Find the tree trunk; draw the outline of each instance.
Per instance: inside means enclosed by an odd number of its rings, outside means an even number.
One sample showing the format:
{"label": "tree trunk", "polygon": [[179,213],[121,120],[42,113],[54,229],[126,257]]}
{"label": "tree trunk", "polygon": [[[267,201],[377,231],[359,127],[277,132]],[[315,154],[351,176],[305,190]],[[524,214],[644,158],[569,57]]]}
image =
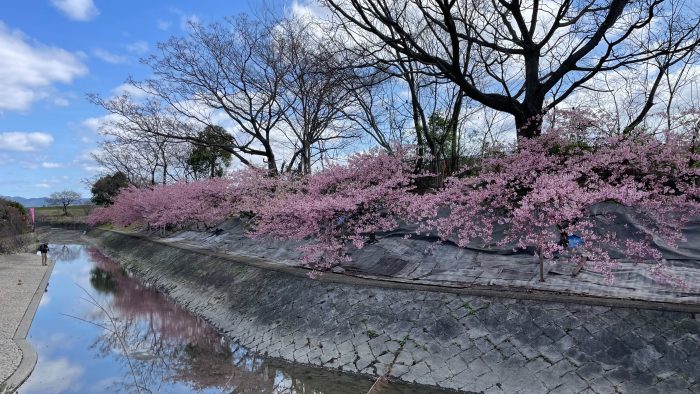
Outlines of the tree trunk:
{"label": "tree trunk", "polygon": [[307,141],[305,144],[304,163],[304,173],[307,175],[311,173],[311,150],[310,146]]}
{"label": "tree trunk", "polygon": [[518,141],[520,141],[524,139],[536,137],[541,135],[542,118],[539,111],[527,111],[526,113],[514,115],[517,132],[516,133]]}
{"label": "tree trunk", "polygon": [[161,158],[163,162],[163,166],[162,177],[163,175],[162,184],[165,185],[166,185],[167,181],[167,168],[168,166],[165,151],[163,148],[161,151]]}
{"label": "tree trunk", "polygon": [[451,146],[449,165],[449,174],[454,173],[458,169],[459,163],[459,151],[458,144],[460,140],[458,134],[459,117],[462,109],[463,91],[459,90],[457,98],[453,107],[452,116],[450,120]]}
{"label": "tree trunk", "polygon": [[265,156],[267,161],[268,171],[270,175],[276,175],[278,174],[278,170],[276,164],[275,156],[273,152],[271,146],[270,148],[269,144],[265,146],[265,150],[266,154]]}

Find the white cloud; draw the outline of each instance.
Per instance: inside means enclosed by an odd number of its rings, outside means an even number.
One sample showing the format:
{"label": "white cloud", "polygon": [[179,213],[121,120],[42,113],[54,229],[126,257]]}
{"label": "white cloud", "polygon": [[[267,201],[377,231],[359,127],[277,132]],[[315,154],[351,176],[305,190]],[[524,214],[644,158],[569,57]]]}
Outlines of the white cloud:
{"label": "white cloud", "polygon": [[147,93],[131,84],[125,83],[114,88],[112,92],[114,96],[128,95],[133,99],[138,101],[139,100],[148,97]]}
{"label": "white cloud", "polygon": [[293,16],[302,18],[306,18],[317,19],[326,13],[320,6],[309,1],[303,1],[301,2],[296,0],[292,2],[290,11]]}
{"label": "white cloud", "polygon": [[81,21],[89,21],[99,15],[99,11],[96,7],[92,0],[51,0],[52,4],[71,19]]}
{"label": "white cloud", "polygon": [[117,115],[108,114],[103,116],[97,117],[93,117],[85,119],[81,121],[80,125],[84,129],[86,129],[92,133],[99,134],[103,126],[107,125],[110,122],[120,119]]}
{"label": "white cloud", "polygon": [[53,141],[53,136],[47,133],[35,132],[28,133],[24,132],[6,132],[4,133],[0,133],[0,150],[4,150],[26,152],[41,150],[50,146]]}
{"label": "white cloud", "polygon": [[51,96],[51,88],[54,83],[71,83],[74,78],[87,74],[87,69],[82,63],[78,56],[62,49],[54,47],[49,47],[33,42],[20,32],[10,30],[0,21],[0,110],[26,110],[35,101],[46,98]]}
{"label": "white cloud", "polygon": [[84,170],[93,173],[101,173],[105,171],[106,170],[104,167],[97,165],[83,164],[83,166],[82,166]]}
{"label": "white cloud", "polygon": [[96,117],[92,117],[86,119],[81,122],[81,125],[86,128],[95,133],[99,132],[100,127],[103,123],[103,122],[102,118]]}
{"label": "white cloud", "polygon": [[[170,12],[178,16],[179,18],[179,26],[182,30],[186,31],[190,31],[190,24],[200,24],[201,20],[199,16],[195,14],[189,14],[178,8],[171,8]],[[167,27],[170,27],[170,22],[167,20]],[[161,20],[157,21],[160,25]]]}
{"label": "white cloud", "polygon": [[169,21],[160,19],[158,20],[157,21],[157,25],[158,29],[165,31],[166,31],[171,27],[172,23],[173,22]]}
{"label": "white cloud", "polygon": [[149,46],[147,42],[143,40],[139,40],[132,43],[126,45],[126,49],[131,52],[139,54],[142,54],[148,52],[149,48]]}
{"label": "white cloud", "polygon": [[59,163],[51,162],[42,162],[41,165],[42,168],[46,168],[48,169],[55,168],[59,168],[63,167],[63,165]]}
{"label": "white cloud", "polygon": [[47,183],[38,183],[34,185],[37,187],[44,188],[51,188],[51,185]]}
{"label": "white cloud", "polygon": [[51,300],[51,295],[50,297],[49,293],[44,293],[40,301],[39,307],[41,307],[45,306],[49,304]]}
{"label": "white cloud", "polygon": [[68,99],[61,97],[56,97],[52,99],[53,104],[59,107],[66,107],[70,105],[70,101]]}
{"label": "white cloud", "polygon": [[39,355],[39,361],[31,377],[22,387],[23,391],[32,392],[45,392],[47,387],[53,392],[62,392],[70,389],[80,391],[78,384],[80,379],[84,373],[84,369],[80,366],[72,363],[66,358],[53,359],[48,359]]}
{"label": "white cloud", "polygon": [[125,56],[118,55],[103,49],[97,49],[93,50],[93,54],[100,59],[106,62],[113,64],[118,64],[127,62],[128,58]]}

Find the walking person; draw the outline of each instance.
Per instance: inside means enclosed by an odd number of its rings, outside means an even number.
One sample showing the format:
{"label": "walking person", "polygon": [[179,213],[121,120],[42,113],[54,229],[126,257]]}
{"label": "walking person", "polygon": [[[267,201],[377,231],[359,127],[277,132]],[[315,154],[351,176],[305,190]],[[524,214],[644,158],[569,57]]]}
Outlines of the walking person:
{"label": "walking person", "polygon": [[42,266],[46,266],[47,264],[47,256],[49,249],[47,242],[39,245],[38,251],[41,252],[42,264]]}

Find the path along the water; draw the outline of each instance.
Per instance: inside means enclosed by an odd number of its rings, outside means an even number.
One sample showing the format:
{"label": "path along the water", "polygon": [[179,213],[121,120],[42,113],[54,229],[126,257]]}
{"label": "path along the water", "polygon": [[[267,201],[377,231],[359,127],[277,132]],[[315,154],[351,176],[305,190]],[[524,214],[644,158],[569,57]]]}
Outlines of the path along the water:
{"label": "path along the water", "polygon": [[35,313],[48,280],[53,264],[50,260],[48,266],[42,266],[40,255],[24,253],[21,254],[0,255],[0,385],[4,384],[5,389],[16,387],[24,381],[30,374],[36,362],[37,357],[34,349],[25,339]]}

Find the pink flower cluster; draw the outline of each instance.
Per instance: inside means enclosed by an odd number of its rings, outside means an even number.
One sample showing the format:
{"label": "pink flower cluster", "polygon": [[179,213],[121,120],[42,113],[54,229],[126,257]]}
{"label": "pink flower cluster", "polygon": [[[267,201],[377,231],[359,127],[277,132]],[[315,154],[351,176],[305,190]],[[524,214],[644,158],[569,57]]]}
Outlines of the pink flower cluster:
{"label": "pink flower cluster", "polygon": [[393,155],[377,150],[351,156],[345,165],[333,165],[313,175],[293,180],[266,204],[261,204],[255,212],[253,236],[258,237],[270,237],[283,240],[288,239],[307,242],[301,247],[305,263],[315,268],[326,269],[348,259],[346,251],[349,244],[361,249],[374,234],[395,229],[404,212],[403,208],[412,195],[414,162],[405,150],[397,149]]}
{"label": "pink flower cluster", "polygon": [[[568,129],[551,129],[542,137],[520,142],[513,153],[500,157],[487,159],[471,170],[479,175],[450,179],[444,189],[416,199],[412,209],[413,219],[422,221],[422,230],[437,229],[441,237],[456,237],[458,245],[463,246],[476,241],[486,244],[509,245],[519,248],[533,247],[544,259],[566,250],[563,240],[569,235],[577,235],[585,240],[578,257],[586,257],[588,268],[606,275],[609,280],[616,262],[610,255],[611,250],[620,251],[628,257],[644,260],[661,260],[660,252],[652,244],[653,239],[673,246],[683,239],[682,229],[688,218],[700,215],[700,168],[696,165],[698,157],[679,139],[670,138],[663,142],[647,136],[593,140],[578,132],[573,133]],[[617,231],[616,215],[626,215],[639,224],[643,231]],[[495,223],[502,224],[506,231],[500,239],[494,240]],[[449,211],[447,216],[438,216],[436,207]]]}
{"label": "pink flower cluster", "polygon": [[[460,247],[474,242],[517,248],[533,248],[541,258],[551,258],[567,249],[564,241],[569,234],[581,237],[585,242],[576,249],[578,261],[610,278],[616,263],[610,251],[620,251],[628,257],[645,261],[661,261],[661,256],[651,240],[673,246],[683,240],[682,229],[688,218],[700,216],[700,157],[690,149],[687,139],[668,136],[662,141],[645,135],[610,138],[596,137],[586,119],[576,119],[561,128],[550,128],[541,137],[522,141],[507,154],[482,160],[461,173],[472,175],[451,177],[444,188],[420,194],[416,192],[415,157],[406,149],[398,149],[392,154],[377,150],[350,156],[345,164],[332,165],[311,175],[301,177],[288,174],[272,176],[260,169],[242,170],[226,178],[140,189],[132,187],[121,192],[112,206],[96,209],[90,217],[92,224],[110,222],[122,226],[137,223],[142,225],[181,227],[197,223],[211,226],[229,217],[245,213],[252,223],[250,235],[254,237],[300,241],[305,263],[317,269],[326,269],[348,260],[349,248],[361,248],[377,234],[394,230],[403,222],[418,224],[418,232],[436,232],[443,239],[455,239]],[[640,230],[620,230],[619,215],[627,215]],[[657,264],[653,270],[661,278],[664,274]]]}
{"label": "pink flower cluster", "polygon": [[111,206],[94,209],[88,219],[90,224],[111,223],[119,226],[140,225],[147,225],[151,227],[162,227],[169,226],[182,227],[190,224],[201,223],[208,226],[215,224],[228,217],[231,213],[231,208],[238,196],[232,187],[232,183],[229,179],[216,178],[207,180],[189,183],[182,182],[169,185],[160,185],[149,188],[139,188],[131,186],[121,191]]}

